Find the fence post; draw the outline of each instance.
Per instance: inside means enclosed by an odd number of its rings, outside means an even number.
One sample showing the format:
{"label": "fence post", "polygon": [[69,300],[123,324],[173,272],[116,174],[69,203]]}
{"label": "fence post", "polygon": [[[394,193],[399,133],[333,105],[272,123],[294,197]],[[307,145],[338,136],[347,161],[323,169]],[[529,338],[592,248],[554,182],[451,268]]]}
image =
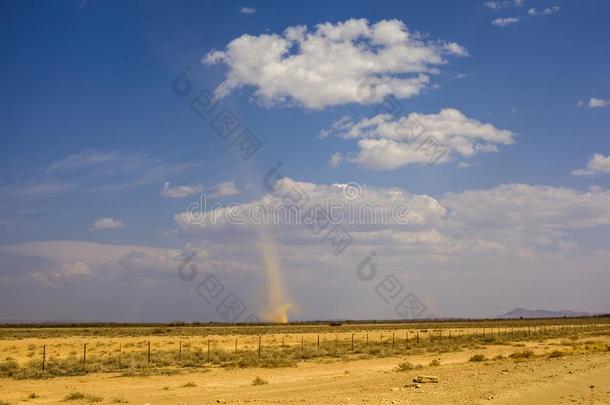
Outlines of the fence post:
{"label": "fence post", "polygon": [[406,349],[410,348],[408,346],[408,337],[409,331],[407,331],[409,330],[405,331],[405,347]]}
{"label": "fence post", "polygon": [[394,347],[395,343],[395,332],[393,332],[392,335],[392,347]]}
{"label": "fence post", "polygon": [[383,344],[383,333],[380,333],[380,342],[382,346]]}
{"label": "fence post", "polygon": [[303,352],[304,346],[304,337],[302,334],[301,341],[301,352]]}
{"label": "fence post", "polygon": [[147,363],[150,363],[150,341],[148,341],[147,359]]}
{"label": "fence post", "polygon": [[417,335],[417,340],[416,340],[418,344],[420,342],[419,335],[419,331],[418,329],[416,333]]}
{"label": "fence post", "polygon": [[43,345],[43,349],[42,366],[42,371],[44,374],[45,368],[46,352],[46,345]]}
{"label": "fence post", "polygon": [[317,338],[317,346],[319,349],[320,345],[320,337],[318,333]]}
{"label": "fence post", "polygon": [[87,343],[84,343],[83,352],[83,364],[86,364],[86,351]]}
{"label": "fence post", "polygon": [[352,332],[351,339],[351,349],[353,352],[354,348],[354,335]]}

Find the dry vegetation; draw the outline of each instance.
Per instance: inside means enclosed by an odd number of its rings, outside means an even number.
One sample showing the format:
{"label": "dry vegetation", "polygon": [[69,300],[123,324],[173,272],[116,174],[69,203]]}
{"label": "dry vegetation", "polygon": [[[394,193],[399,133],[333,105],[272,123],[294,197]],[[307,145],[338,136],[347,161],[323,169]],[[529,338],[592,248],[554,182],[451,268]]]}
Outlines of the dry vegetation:
{"label": "dry vegetation", "polygon": [[[543,360],[559,360],[587,354],[606,356],[610,355],[610,322],[603,318],[583,320],[559,320],[536,323],[532,321],[463,322],[424,324],[381,324],[246,326],[191,326],[181,325],[117,327],[13,327],[0,327],[0,388],[3,380],[31,381],[23,400],[36,401],[40,396],[36,381],[65,377],[106,374],[125,379],[146,377],[171,379],[192,376],[173,388],[170,383],[162,387],[164,392],[179,388],[187,392],[202,389],[204,375],[252,369],[247,386],[274,385],[261,370],[302,368],[301,364],[346,366],[345,376],[350,377],[349,365],[386,359],[398,374],[411,375],[425,369],[434,374],[449,367],[457,361],[479,367],[510,362],[515,364]],[[62,394],[61,401],[101,402],[126,403],[126,399],[111,392],[88,392],[79,388]]]}
{"label": "dry vegetation", "polygon": [[[0,328],[0,376],[14,378],[45,378],[61,376],[75,376],[101,372],[119,373],[124,376],[166,375],[195,371],[207,371],[211,367],[236,368],[265,368],[294,367],[299,362],[311,360],[338,359],[346,361],[378,357],[406,356],[426,353],[439,354],[494,345],[513,345],[518,347],[528,341],[559,339],[569,352],[607,351],[608,347],[592,341],[584,344],[578,341],[579,336],[602,336],[609,332],[608,326],[600,322],[576,320],[571,323],[560,324],[547,321],[538,326],[532,322],[444,323],[413,325],[406,329],[404,324],[351,324],[331,327],[319,325],[216,327],[185,326],[125,327],[76,328],[62,327],[45,328],[39,327]],[[520,359],[534,357],[530,349],[510,353],[509,358]],[[476,354],[469,361],[478,363],[487,359],[484,355]],[[555,350],[547,356],[554,357],[565,355],[564,351]],[[439,365],[438,360],[431,360],[430,367]]]}

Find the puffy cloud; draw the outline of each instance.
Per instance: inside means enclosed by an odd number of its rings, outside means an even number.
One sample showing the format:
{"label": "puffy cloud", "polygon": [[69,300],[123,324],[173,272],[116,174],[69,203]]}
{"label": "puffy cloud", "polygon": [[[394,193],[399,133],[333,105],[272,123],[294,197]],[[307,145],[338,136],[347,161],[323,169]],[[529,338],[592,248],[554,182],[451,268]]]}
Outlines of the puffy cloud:
{"label": "puffy cloud", "polygon": [[[242,204],[246,206],[283,200],[297,190],[306,192],[308,206],[328,198],[361,207],[378,200],[387,208],[400,203],[408,204],[409,221],[373,225],[365,221],[342,224],[354,239],[346,254],[334,255],[322,232],[314,235],[304,224],[292,225],[282,222],[264,228],[275,237],[287,281],[299,287],[293,297],[304,317],[320,317],[326,309],[315,306],[320,299],[331,305],[339,303],[335,298],[341,295],[349,307],[342,317],[352,316],[357,306],[374,307],[378,299],[374,289],[384,275],[393,274],[405,287],[405,293],[412,291],[427,305],[437,305],[444,315],[457,305],[480,315],[480,306],[496,294],[501,306],[513,306],[517,300],[538,298],[539,291],[506,294],[505,282],[517,288],[526,278],[534,290],[552,280],[553,293],[578,286],[574,291],[580,299],[600,290],[589,286],[607,285],[607,251],[588,245],[580,230],[597,227],[596,232],[607,232],[610,221],[610,191],[598,188],[580,190],[524,184],[508,184],[486,189],[472,190],[435,197],[410,193],[403,189],[360,186],[360,191],[353,192],[354,184],[315,184],[284,178],[277,182],[267,196]],[[42,283],[66,284],[77,282],[93,287],[96,280],[112,287],[123,286],[126,282],[137,282],[142,297],[152,291],[144,288],[162,277],[173,277],[183,258],[179,249],[66,241],[45,241],[0,248],[5,255],[18,255],[41,260],[24,260],[18,267],[33,278]],[[213,272],[224,282],[228,279],[239,292],[259,291],[264,282],[264,270],[256,237],[261,225],[195,224],[188,222],[184,212],[174,217],[181,237],[190,237],[191,243],[183,248],[185,252],[197,251],[196,262],[200,270]],[[373,283],[363,283],[355,274],[356,266],[373,251],[377,252],[373,262],[381,274]],[[376,316],[393,316],[392,306],[382,306],[373,311]],[[252,295],[248,293],[243,299],[252,311],[261,307],[257,301],[250,307]],[[179,283],[179,290],[172,292],[182,298],[185,286]],[[461,281],[461,290],[454,294],[455,286]],[[311,300],[311,291],[316,291],[316,300]],[[476,300],[476,306],[468,307],[470,300]],[[158,283],[163,289],[168,289],[167,283]],[[453,294],[449,300],[443,301],[447,294]],[[469,302],[459,300],[466,294]],[[198,299],[196,292],[190,291],[193,298]],[[498,287],[498,276],[504,281]],[[491,313],[502,312],[493,307]]]}
{"label": "puffy cloud", "polygon": [[505,27],[514,24],[519,23],[520,19],[515,17],[508,17],[506,18],[497,18],[493,20],[492,21],[492,25],[501,27]]}
{"label": "puffy cloud", "polygon": [[182,186],[171,186],[170,182],[165,182],[163,188],[160,193],[162,196],[170,198],[182,198],[191,195],[203,192],[203,187],[199,184],[186,185]]}
{"label": "puffy cloud", "polygon": [[359,153],[346,159],[366,167],[382,170],[391,170],[409,164],[443,163],[452,160],[454,156],[471,157],[478,153],[497,151],[497,145],[508,145],[514,142],[514,135],[511,131],[499,129],[490,124],[471,119],[458,110],[447,108],[436,114],[424,114],[412,113],[404,117],[396,117],[389,114],[382,114],[355,122],[348,117],[344,117],[332,124],[330,129],[321,131],[321,137],[333,135],[346,139],[358,139]]}
{"label": "puffy cloud", "polygon": [[99,229],[114,229],[121,228],[125,227],[125,224],[121,221],[116,219],[110,218],[99,218],[93,223],[94,228]]}
{"label": "puffy cloud", "polygon": [[[192,205],[186,212],[175,214],[175,221],[180,231],[195,235],[199,234],[208,235],[210,231],[245,226],[255,229],[257,225],[278,225],[282,228],[290,230],[295,235],[294,230],[307,230],[303,224],[308,213],[308,208],[319,204],[328,213],[334,223],[342,223],[353,228],[378,229],[402,225],[409,229],[425,228],[439,222],[446,210],[434,199],[425,195],[417,196],[396,188],[381,189],[372,187],[340,183],[324,185],[298,181],[285,177],[275,183],[272,192],[250,202],[225,206],[217,204],[210,205],[204,200],[199,204]],[[306,195],[307,206],[301,209],[289,202],[294,195]]]}
{"label": "puffy cloud", "polygon": [[588,106],[590,109],[608,107],[606,106],[610,105],[610,101],[604,99],[590,98]]}
{"label": "puffy cloud", "polygon": [[588,161],[586,169],[580,169],[572,171],[572,175],[581,176],[590,176],[598,174],[606,173],[610,173],[610,156],[605,156],[602,154],[595,153],[592,158]]}
{"label": "puffy cloud", "polygon": [[[449,243],[476,243],[480,246],[493,246],[494,251],[512,243],[525,249],[530,242],[546,244],[562,241],[568,229],[581,229],[610,224],[610,192],[595,187],[587,191],[526,184],[507,184],[488,189],[466,191],[459,193],[448,193],[439,199],[424,195],[411,194],[399,188],[378,188],[359,185],[355,191],[350,184],[333,184],[327,185],[301,182],[288,178],[283,178],[276,183],[272,192],[257,200],[233,206],[234,219],[238,217],[237,212],[245,213],[238,221],[227,219],[227,207],[203,207],[207,215],[199,221],[194,221],[189,212],[175,214],[176,224],[181,231],[193,235],[199,234],[211,237],[213,231],[260,225],[262,216],[248,214],[265,207],[268,213],[278,212],[282,214],[263,222],[272,225],[277,225],[277,232],[286,232],[296,238],[298,234],[297,230],[307,231],[306,227],[295,219],[297,215],[305,216],[309,207],[319,204],[326,208],[332,206],[339,208],[326,210],[351,232],[357,233],[359,242],[376,240],[394,243],[400,240],[404,242],[411,240],[421,244],[423,236],[429,243],[438,242],[445,245]],[[274,207],[286,207],[290,196],[307,196],[304,211],[294,211],[287,214],[286,210],[273,211]],[[386,220],[373,223],[371,207],[374,207],[377,220],[385,215]],[[404,207],[400,216],[391,215],[393,207]],[[359,218],[358,212],[366,214]],[[331,205],[325,203],[332,200]]]}
{"label": "puffy cloud", "polygon": [[468,227],[475,231],[479,231],[492,228],[497,229],[515,229],[524,230],[545,228],[560,229],[577,229],[610,224],[610,191],[594,188],[586,192],[582,192],[574,189],[535,185],[521,184],[505,184],[490,189],[478,190],[468,190],[462,193],[449,193],[440,202],[451,211],[450,221]]}
{"label": "puffy cloud", "polygon": [[223,51],[213,51],[206,55],[204,62],[208,64],[225,64],[228,68],[226,79],[215,91],[216,96],[222,97],[243,86],[251,86],[256,89],[255,94],[265,104],[277,104],[294,103],[312,109],[322,109],[329,106],[351,103],[369,104],[379,102],[389,95],[406,98],[419,94],[428,84],[431,76],[437,72],[437,67],[446,63],[445,55],[465,56],[468,52],[457,43],[426,40],[421,34],[410,32],[401,20],[383,20],[371,25],[366,19],[351,19],[343,22],[318,24],[312,32],[304,26],[290,26],[281,34],[243,35],[231,41]]}

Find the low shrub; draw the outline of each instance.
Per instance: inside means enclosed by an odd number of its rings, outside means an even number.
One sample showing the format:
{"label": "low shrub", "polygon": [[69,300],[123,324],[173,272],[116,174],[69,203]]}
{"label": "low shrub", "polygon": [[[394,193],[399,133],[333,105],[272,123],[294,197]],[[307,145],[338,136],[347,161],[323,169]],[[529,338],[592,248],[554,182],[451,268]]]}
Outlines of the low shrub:
{"label": "low shrub", "polygon": [[400,362],[397,367],[397,371],[402,372],[410,371],[411,370],[415,369],[415,366],[409,362]]}
{"label": "low shrub", "polygon": [[268,384],[268,381],[265,380],[258,376],[252,381],[252,385],[263,385]]}
{"label": "low shrub", "polygon": [[521,359],[530,358],[534,357],[534,352],[530,350],[523,350],[525,351],[515,352],[511,353],[509,356],[510,358],[515,359]]}
{"label": "low shrub", "polygon": [[481,362],[486,360],[487,359],[485,355],[481,354],[477,354],[470,357],[469,361],[472,362]]}
{"label": "low shrub", "polygon": [[549,358],[554,358],[563,357],[565,353],[563,351],[557,350],[555,350],[551,352],[546,356]]}

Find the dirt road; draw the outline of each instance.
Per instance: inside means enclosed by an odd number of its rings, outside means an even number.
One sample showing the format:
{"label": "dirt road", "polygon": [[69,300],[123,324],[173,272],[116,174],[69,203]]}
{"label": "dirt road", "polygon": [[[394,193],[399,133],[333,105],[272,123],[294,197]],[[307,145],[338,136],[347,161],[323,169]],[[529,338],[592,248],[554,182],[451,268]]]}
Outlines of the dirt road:
{"label": "dirt road", "polygon": [[[103,398],[99,403],[157,404],[243,404],[247,403],[358,404],[477,404],[610,404],[610,352],[577,354],[556,358],[539,357],[518,362],[511,359],[496,360],[475,363],[466,361],[474,353],[495,353],[499,350],[510,350],[515,348],[492,347],[481,350],[465,351],[437,356],[429,355],[349,361],[336,360],[299,363],[298,367],[278,369],[214,369],[205,373],[196,372],[171,376],[124,377],[108,374],[100,374],[43,380],[0,380],[0,399],[12,404],[56,404],[68,394],[75,391],[90,395],[89,399],[71,401],[62,403],[91,403]],[[440,366],[425,366],[421,369],[404,372],[395,371],[399,362],[407,360],[414,364],[429,364],[432,359],[440,359]],[[433,375],[439,378],[439,383],[411,384],[418,375]],[[269,384],[251,385],[257,375]],[[27,398],[32,393],[36,393],[37,398]]]}

